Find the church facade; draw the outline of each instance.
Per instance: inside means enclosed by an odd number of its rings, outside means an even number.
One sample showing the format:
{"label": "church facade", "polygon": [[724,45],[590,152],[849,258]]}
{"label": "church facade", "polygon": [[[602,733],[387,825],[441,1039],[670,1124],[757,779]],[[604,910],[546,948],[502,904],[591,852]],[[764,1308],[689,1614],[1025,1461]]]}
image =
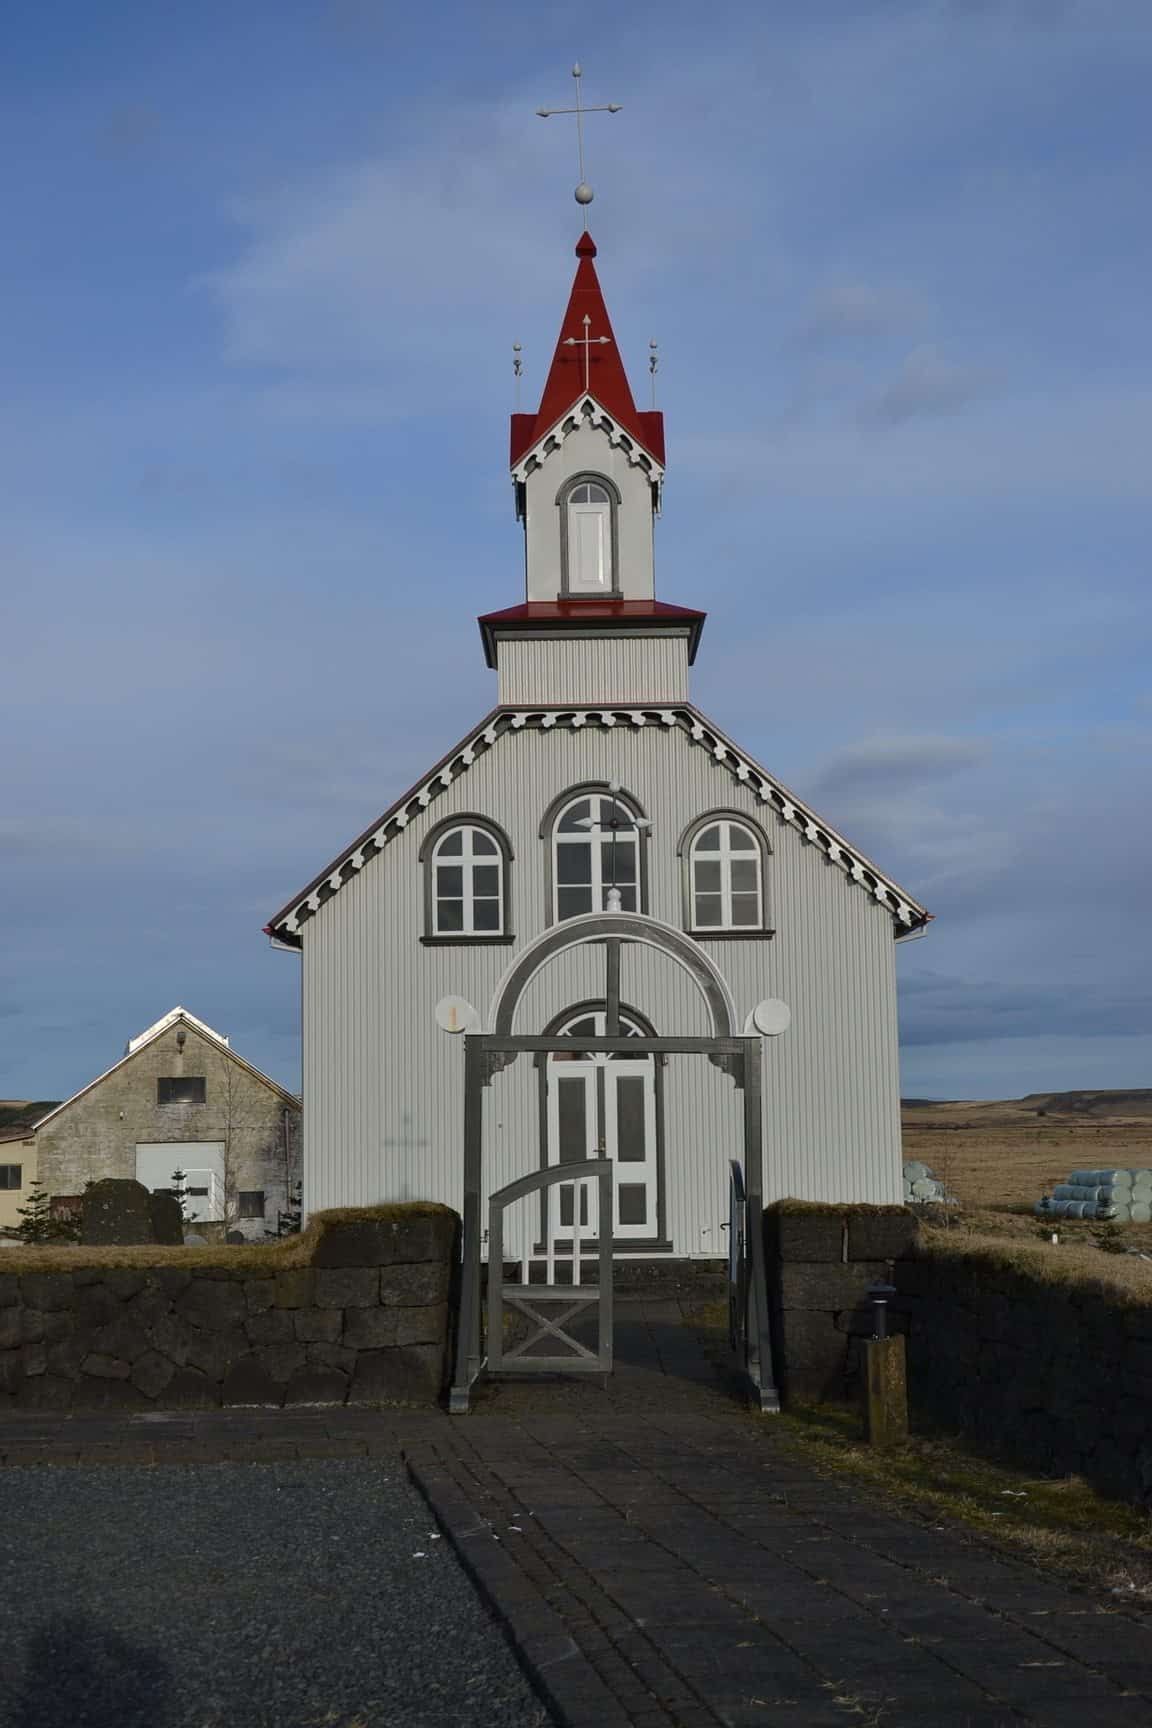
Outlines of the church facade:
{"label": "church facade", "polygon": [[613,1161],[616,1252],[712,1259],[725,1254],[729,1159],[739,1153],[740,1106],[727,1073],[703,1057],[581,1051],[579,1038],[707,1036],[707,1005],[669,948],[687,939],[708,956],[741,1031],[755,1032],[757,1004],[783,1001],[791,1012],[787,1031],[763,1039],[764,1197],[899,1204],[902,1196],[894,943],[923,929],[930,914],[691,704],[688,684],[705,614],[655,598],[654,531],[664,477],[663,416],[637,409],[597,278],[594,242],[582,235],[573,287],[538,411],[512,416],[511,472],[526,551],[524,600],[479,619],[484,653],[497,678],[497,706],[410,790],[273,917],[267,933],[303,954],[304,1209],[431,1198],[460,1208],[463,1177],[464,1051],[459,1031],[488,1030],[492,1006],[523,953],[563,923],[612,910],[650,921],[605,970],[604,943],[562,948],[532,976],[517,1005],[516,1033],[573,1036],[572,1052],[520,1055],[484,1091],[485,1188],[489,1191],[548,1164],[608,1155]]}

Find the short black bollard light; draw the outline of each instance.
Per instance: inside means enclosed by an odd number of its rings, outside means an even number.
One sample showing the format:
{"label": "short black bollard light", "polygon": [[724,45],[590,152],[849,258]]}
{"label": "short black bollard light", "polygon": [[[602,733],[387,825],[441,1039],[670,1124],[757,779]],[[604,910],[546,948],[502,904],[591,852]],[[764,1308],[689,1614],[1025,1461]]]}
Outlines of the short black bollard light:
{"label": "short black bollard light", "polygon": [[889,1302],[898,1292],[892,1283],[878,1282],[868,1288],[867,1294],[872,1304],[873,1336],[863,1341],[865,1381],[865,1425],[867,1438],[872,1445],[884,1447],[902,1444],[908,1438],[908,1414],[904,1338],[902,1334],[888,1335]]}
{"label": "short black bollard light", "polygon": [[873,1305],[873,1338],[884,1339],[888,1337],[888,1305],[890,1300],[897,1292],[896,1286],[888,1283],[879,1282],[869,1286],[867,1293]]}

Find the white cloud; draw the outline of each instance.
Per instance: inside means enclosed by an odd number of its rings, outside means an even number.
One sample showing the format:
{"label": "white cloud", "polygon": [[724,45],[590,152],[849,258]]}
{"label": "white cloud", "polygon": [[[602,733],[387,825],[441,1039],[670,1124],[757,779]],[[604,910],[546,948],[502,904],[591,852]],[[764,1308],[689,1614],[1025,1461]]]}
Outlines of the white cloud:
{"label": "white cloud", "polygon": [[989,393],[991,382],[988,374],[977,368],[957,364],[947,359],[932,345],[920,345],[908,354],[895,377],[888,382],[869,406],[872,413],[882,420],[898,424],[920,417],[955,414],[970,403]]}

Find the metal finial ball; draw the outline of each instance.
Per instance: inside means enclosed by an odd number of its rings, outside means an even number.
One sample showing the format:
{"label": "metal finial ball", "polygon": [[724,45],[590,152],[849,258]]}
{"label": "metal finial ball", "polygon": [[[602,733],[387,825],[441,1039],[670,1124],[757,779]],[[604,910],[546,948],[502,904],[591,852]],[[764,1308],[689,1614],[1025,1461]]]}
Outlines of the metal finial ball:
{"label": "metal finial ball", "polygon": [[581,182],[576,188],[574,194],[576,202],[581,205],[586,206],[592,202],[594,196],[592,188],[585,182]]}

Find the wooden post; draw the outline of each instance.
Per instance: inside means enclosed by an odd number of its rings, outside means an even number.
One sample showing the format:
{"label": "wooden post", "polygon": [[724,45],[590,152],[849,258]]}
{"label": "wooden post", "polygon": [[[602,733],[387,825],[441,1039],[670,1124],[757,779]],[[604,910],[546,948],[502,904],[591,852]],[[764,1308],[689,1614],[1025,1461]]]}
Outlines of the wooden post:
{"label": "wooden post", "polygon": [[896,1446],[906,1442],[909,1430],[906,1373],[905,1340],[902,1334],[863,1340],[865,1376],[865,1432],[868,1443],[881,1448]]}

